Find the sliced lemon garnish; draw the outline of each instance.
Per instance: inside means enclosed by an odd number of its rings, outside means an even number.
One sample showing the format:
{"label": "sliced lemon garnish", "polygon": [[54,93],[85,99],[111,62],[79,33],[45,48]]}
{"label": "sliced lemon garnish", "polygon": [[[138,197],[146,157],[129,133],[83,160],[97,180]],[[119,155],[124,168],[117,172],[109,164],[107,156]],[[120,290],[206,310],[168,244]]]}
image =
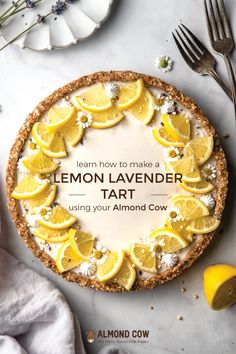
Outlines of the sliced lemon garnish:
{"label": "sliced lemon garnish", "polygon": [[192,155],[194,156],[197,163],[197,165],[201,165],[207,161],[210,157],[212,153],[214,145],[214,141],[212,136],[207,137],[195,138],[188,142],[185,149],[185,153],[187,157]]}
{"label": "sliced lemon garnish", "polygon": [[192,242],[193,240],[193,236],[192,232],[191,232],[187,230],[187,226],[189,225],[190,221],[186,220],[176,220],[169,218],[166,222],[167,226],[171,228],[186,239],[187,241]]}
{"label": "sliced lemon garnish", "polygon": [[197,165],[193,156],[188,157],[184,158],[174,161],[167,161],[165,164],[167,170],[173,173],[178,173],[182,175],[182,180],[185,182],[197,182],[201,181],[201,177],[199,169]]}
{"label": "sliced lemon garnish", "polygon": [[150,239],[155,239],[156,243],[160,245],[161,249],[165,252],[169,253],[173,253],[178,251],[188,246],[188,243],[186,239],[178,233],[172,229],[170,228],[161,228],[152,232],[149,236]]}
{"label": "sliced lemon garnish", "polygon": [[43,226],[54,230],[60,230],[68,228],[74,224],[77,220],[76,218],[71,215],[64,209],[61,206],[57,205],[52,210],[51,214],[48,219],[42,218],[38,220],[38,223]]}
{"label": "sliced lemon garnish", "polygon": [[204,274],[204,289],[207,300],[210,307],[214,310],[221,310],[230,306],[236,302],[236,267],[230,265],[224,264],[216,264],[205,269]]}
{"label": "sliced lemon garnish", "polygon": [[76,117],[75,115],[67,124],[66,123],[60,131],[63,135],[66,141],[69,145],[73,147],[77,145],[79,143],[83,136],[84,132],[84,128],[83,128],[77,124]]}
{"label": "sliced lemon garnish", "polygon": [[95,240],[94,239],[91,235],[83,232],[79,230],[76,230],[71,228],[69,231],[69,240],[71,245],[74,252],[84,260],[88,260],[91,253],[93,249]]}
{"label": "sliced lemon garnish", "polygon": [[203,216],[209,215],[209,211],[207,207],[202,201],[197,198],[193,196],[188,196],[178,195],[171,198],[171,201],[175,207],[179,210],[184,219],[189,220],[191,220],[199,218]]}
{"label": "sliced lemon garnish", "polygon": [[46,156],[53,158],[59,158],[66,157],[67,155],[67,154],[64,141],[62,134],[57,132],[58,133],[55,133],[54,137],[49,147],[50,148],[41,148],[41,149]]}
{"label": "sliced lemon garnish", "polygon": [[35,122],[32,128],[32,135],[36,142],[40,147],[41,148],[49,148],[54,136],[54,134],[49,132],[46,124],[41,122]]}
{"label": "sliced lemon garnish", "polygon": [[149,124],[152,119],[155,112],[154,109],[154,98],[150,92],[145,88],[144,87],[143,92],[143,93],[139,100],[133,105],[130,107],[129,112],[136,118],[146,125]]}
{"label": "sliced lemon garnish", "polygon": [[88,111],[91,112],[100,112],[105,111],[112,107],[112,103],[111,98],[106,95],[105,90],[103,84],[100,83],[93,86],[78,96],[74,97],[74,101],[77,103],[76,106],[83,110],[83,109]]}
{"label": "sliced lemon garnish", "polygon": [[35,179],[34,176],[29,175],[25,175],[20,181],[17,185],[12,193],[12,197],[19,200],[23,200],[32,198],[38,195],[46,189],[50,182],[46,182],[42,184],[38,183]]}
{"label": "sliced lemon garnish", "polygon": [[124,118],[124,114],[116,109],[115,107],[111,107],[111,108],[104,112],[96,113],[92,113],[92,122],[91,126],[92,128],[101,129],[108,128],[112,127],[117,124]]}
{"label": "sliced lemon garnish", "polygon": [[74,267],[78,266],[82,263],[82,259],[76,255],[74,253],[71,246],[69,241],[65,241],[67,242],[64,242],[61,248],[59,249],[58,254],[56,260],[56,264],[58,269],[60,273],[67,271],[74,268]]}
{"label": "sliced lemon garnish", "polygon": [[118,284],[122,285],[125,289],[129,291],[132,287],[135,281],[136,277],[136,271],[134,266],[127,256],[126,256],[119,271],[118,272],[112,280],[116,281]]}
{"label": "sliced lemon garnish", "polygon": [[57,186],[55,185],[48,184],[46,188],[39,194],[31,199],[28,199],[27,201],[27,205],[30,210],[31,211],[32,211],[36,208],[43,206],[48,207],[52,204],[55,199],[57,191]]}
{"label": "sliced lemon garnish", "polygon": [[157,142],[163,146],[168,147],[172,146],[177,147],[184,147],[185,145],[185,143],[176,139],[169,133],[165,127],[159,126],[161,127],[156,127],[152,129],[153,136]]}
{"label": "sliced lemon garnish", "polygon": [[68,229],[60,230],[55,230],[49,229],[45,227],[41,226],[32,229],[32,232],[35,236],[48,242],[57,243],[63,242],[67,240],[68,238]]}
{"label": "sliced lemon garnish", "polygon": [[30,171],[35,174],[49,174],[53,172],[57,169],[59,165],[44,154],[43,153],[43,152],[39,150],[39,151],[33,154],[22,160],[23,165]]}
{"label": "sliced lemon garnish", "polygon": [[217,229],[220,223],[220,221],[216,218],[212,216],[207,215],[207,216],[200,217],[200,218],[192,220],[188,226],[187,225],[187,230],[192,232],[196,234],[206,234],[211,232]]}
{"label": "sliced lemon garnish", "polygon": [[162,116],[163,122],[165,127],[168,131],[175,139],[180,140],[186,143],[190,140],[190,124],[189,119],[184,116],[178,115],[169,114],[165,114]]}
{"label": "sliced lemon garnish", "polygon": [[138,268],[149,273],[156,273],[157,271],[157,262],[155,252],[152,250],[151,245],[142,243],[135,243],[130,245],[130,256],[132,261],[136,266]]}
{"label": "sliced lemon garnish", "polygon": [[65,107],[61,107],[55,106],[50,108],[47,113],[46,118],[46,122],[48,129],[48,131],[53,132],[57,131],[59,129],[69,122],[76,113],[76,111],[75,107],[69,105]]}
{"label": "sliced lemon garnish", "polygon": [[102,282],[108,281],[116,275],[120,269],[122,265],[125,255],[124,251],[122,250],[118,250],[120,251],[112,251],[108,252],[107,257],[103,263],[102,264],[98,264],[97,275],[98,280]]}
{"label": "sliced lemon garnish", "polygon": [[180,186],[185,190],[191,193],[196,194],[206,194],[210,192],[214,189],[214,185],[207,181],[203,180],[202,181],[196,182],[186,182],[180,183]]}
{"label": "sliced lemon garnish", "polygon": [[119,85],[119,98],[116,103],[117,108],[120,110],[126,110],[130,108],[133,105],[140,99],[143,92],[144,85],[142,79],[139,79],[139,80],[124,84]]}

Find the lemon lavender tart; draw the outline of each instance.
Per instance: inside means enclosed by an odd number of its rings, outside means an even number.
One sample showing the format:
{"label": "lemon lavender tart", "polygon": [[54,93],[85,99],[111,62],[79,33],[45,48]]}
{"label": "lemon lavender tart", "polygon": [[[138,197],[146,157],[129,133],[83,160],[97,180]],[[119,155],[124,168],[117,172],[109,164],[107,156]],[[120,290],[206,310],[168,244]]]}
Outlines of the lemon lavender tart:
{"label": "lemon lavender tart", "polygon": [[174,87],[154,77],[126,71],[96,73],[83,77],[64,86],[42,101],[27,118],[16,139],[10,153],[7,174],[7,188],[10,212],[20,234],[27,245],[44,264],[70,281],[104,291],[124,291],[138,289],[153,288],[175,277],[192,264],[208,245],[220,223],[226,197],[228,176],[225,156],[215,130],[192,99],[185,96]]}

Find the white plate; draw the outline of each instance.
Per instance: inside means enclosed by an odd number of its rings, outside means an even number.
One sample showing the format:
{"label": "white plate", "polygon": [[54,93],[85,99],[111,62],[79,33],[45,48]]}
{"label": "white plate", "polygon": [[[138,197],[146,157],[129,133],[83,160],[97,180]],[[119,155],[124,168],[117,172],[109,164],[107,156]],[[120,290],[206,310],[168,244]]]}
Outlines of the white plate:
{"label": "white plate", "polygon": [[[62,14],[58,15],[53,14],[48,17],[45,22],[38,25],[33,29],[18,40],[15,43],[22,48],[26,47],[33,50],[49,50],[55,48],[57,49],[66,47],[77,42],[88,38],[95,33],[97,29],[101,26],[108,17],[110,13],[113,0],[75,0],[74,3],[67,4],[67,8]],[[23,11],[8,20],[6,27],[1,30],[2,37],[8,42],[18,34],[27,28],[31,24],[35,22],[37,18],[37,14],[45,15],[50,12],[52,4],[55,4],[56,0],[43,0],[32,9],[27,9],[27,11]],[[1,7],[1,12],[2,14],[9,5],[9,1],[4,2],[6,3]]]}

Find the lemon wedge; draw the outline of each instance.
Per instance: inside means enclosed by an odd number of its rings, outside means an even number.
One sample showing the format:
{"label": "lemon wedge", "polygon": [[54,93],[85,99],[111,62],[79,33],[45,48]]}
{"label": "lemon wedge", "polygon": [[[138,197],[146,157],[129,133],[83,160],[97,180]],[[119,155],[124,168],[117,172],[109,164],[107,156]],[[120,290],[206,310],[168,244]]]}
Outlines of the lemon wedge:
{"label": "lemon wedge", "polygon": [[103,129],[112,127],[117,124],[122,120],[124,119],[124,114],[116,109],[115,107],[111,107],[111,108],[104,112],[96,113],[92,113],[92,122],[91,127],[97,129]]}
{"label": "lemon wedge", "polygon": [[169,218],[168,220],[167,218],[166,225],[170,228],[171,228],[175,231],[180,235],[184,237],[187,241],[192,242],[193,240],[193,236],[192,232],[187,230],[187,227],[190,223],[190,221],[186,220],[176,220]]}
{"label": "lemon wedge", "polygon": [[123,250],[118,250],[120,251],[111,251],[107,253],[107,257],[105,261],[101,264],[98,264],[97,269],[97,275],[98,279],[100,282],[104,282],[109,280],[115,276],[117,274],[121,267],[125,256],[125,254]]}
{"label": "lemon wedge", "polygon": [[142,79],[139,79],[139,80],[128,83],[121,84],[119,87],[119,98],[116,103],[116,107],[120,110],[126,110],[130,108],[133,105],[140,99],[143,92],[144,85]]}
{"label": "lemon wedge", "polygon": [[49,148],[54,136],[54,134],[49,132],[46,124],[41,122],[35,122],[32,128],[32,135],[36,142],[39,146],[41,148]]}
{"label": "lemon wedge", "polygon": [[57,186],[55,185],[47,184],[46,188],[41,192],[37,195],[32,198],[27,200],[27,205],[30,210],[31,211],[32,211],[36,208],[43,206],[48,207],[52,204],[55,199],[57,191]]}
{"label": "lemon wedge", "polygon": [[76,101],[77,105],[80,109],[85,110],[91,112],[100,112],[105,111],[112,107],[112,102],[110,98],[106,95],[105,90],[103,84],[100,83],[93,86],[81,94],[81,95],[74,97],[74,101]]}
{"label": "lemon wedge", "polygon": [[185,145],[185,143],[174,138],[168,131],[165,127],[159,126],[161,127],[157,127],[153,128],[152,133],[155,140],[160,144],[165,147],[171,147],[169,146],[180,147],[184,147]]}
{"label": "lemon wedge", "polygon": [[49,229],[45,227],[41,226],[32,229],[32,232],[35,236],[48,242],[56,243],[60,243],[66,241],[68,238],[68,229],[60,230],[55,230]]}
{"label": "lemon wedge", "polygon": [[175,207],[179,210],[184,219],[189,220],[200,218],[200,217],[209,215],[209,211],[207,207],[202,201],[197,198],[193,196],[189,196],[177,195],[173,197],[172,196],[171,201]]}
{"label": "lemon wedge", "polygon": [[214,141],[212,136],[208,136],[210,137],[204,137],[192,139],[191,141],[187,143],[185,150],[185,153],[186,157],[194,155],[197,165],[201,165],[205,163],[210,157],[212,153],[214,145]]}
{"label": "lemon wedge", "polygon": [[182,236],[179,234],[174,230],[170,228],[161,228],[152,232],[149,236],[150,239],[155,239],[155,242],[161,246],[162,251],[169,253],[173,253],[178,251],[186,247],[188,244],[187,240]]}
{"label": "lemon wedge", "polygon": [[156,273],[157,271],[157,262],[155,252],[151,249],[151,245],[146,244],[142,243],[135,243],[130,245],[130,256],[132,261],[136,266],[138,268],[149,273]]}
{"label": "lemon wedge", "polygon": [[197,165],[193,156],[189,156],[191,157],[182,158],[178,160],[174,161],[167,161],[165,164],[167,170],[173,173],[178,173],[182,175],[182,180],[185,182],[197,182],[201,181],[201,177],[199,169]]}
{"label": "lemon wedge", "polygon": [[204,289],[208,304],[214,310],[221,310],[230,306],[236,302],[236,267],[230,265],[224,264],[216,264],[209,267],[205,269],[204,274]]}
{"label": "lemon wedge", "polygon": [[129,257],[125,256],[121,268],[112,280],[116,281],[119,284],[129,291],[132,287],[135,281],[136,277],[136,272],[135,268],[132,263],[128,258]]}
{"label": "lemon wedge", "polygon": [[176,139],[182,141],[186,143],[190,140],[190,124],[189,119],[184,116],[178,115],[169,114],[165,114],[162,116],[163,122],[165,127],[172,136]]}
{"label": "lemon wedge", "polygon": [[29,175],[25,175],[20,181],[17,185],[12,193],[12,197],[19,200],[29,199],[34,197],[38,195],[46,189],[50,182],[46,182],[42,184],[38,183],[35,179],[34,176]]}
{"label": "lemon wedge", "polygon": [[220,223],[220,221],[216,218],[212,216],[207,215],[207,216],[200,217],[200,218],[192,220],[188,226],[187,225],[187,230],[196,234],[206,234],[211,232],[217,229]]}
{"label": "lemon wedge", "polygon": [[146,125],[148,125],[152,119],[154,115],[155,111],[154,110],[154,98],[150,92],[145,88],[144,87],[143,92],[143,93],[139,100],[133,105],[130,107],[129,112],[136,118]]}
{"label": "lemon wedge", "polygon": [[69,145],[73,147],[77,145],[81,140],[83,136],[84,132],[84,128],[78,125],[76,119],[78,117],[74,116],[68,123],[66,123],[60,131],[63,134],[64,138]]}
{"label": "lemon wedge", "polygon": [[52,210],[52,212],[48,219],[46,219],[43,217],[37,221],[42,226],[55,230],[60,230],[68,228],[74,224],[77,220],[76,218],[71,215],[64,209],[61,206],[57,205]]}
{"label": "lemon wedge", "polygon": [[74,268],[74,267],[78,266],[82,263],[82,259],[76,255],[74,253],[71,246],[69,241],[65,241],[59,250],[58,253],[56,260],[56,264],[59,272],[61,273],[69,270]]}
{"label": "lemon wedge", "polygon": [[185,190],[191,193],[196,194],[206,194],[210,192],[214,189],[214,185],[209,182],[210,181],[203,180],[202,181],[196,182],[184,182],[180,183],[180,186]]}
{"label": "lemon wedge", "polygon": [[76,254],[84,260],[88,260],[91,253],[92,252],[95,240],[94,239],[91,235],[83,232],[79,230],[76,230],[71,228],[69,231],[69,235],[68,235],[71,246],[75,254]]}
{"label": "lemon wedge", "polygon": [[61,128],[62,127],[72,119],[72,117],[76,114],[76,110],[75,107],[69,105],[65,107],[54,106],[49,109],[46,115],[46,120],[47,128],[49,132],[54,132]]}
{"label": "lemon wedge", "polygon": [[35,174],[49,174],[53,172],[58,168],[58,164],[45,155],[41,150],[40,150],[35,153],[22,160],[23,165],[31,172]]}
{"label": "lemon wedge", "polygon": [[49,148],[41,148],[42,152],[47,156],[53,158],[62,158],[67,156],[67,154],[65,146],[64,139],[62,134],[57,132],[54,136]]}

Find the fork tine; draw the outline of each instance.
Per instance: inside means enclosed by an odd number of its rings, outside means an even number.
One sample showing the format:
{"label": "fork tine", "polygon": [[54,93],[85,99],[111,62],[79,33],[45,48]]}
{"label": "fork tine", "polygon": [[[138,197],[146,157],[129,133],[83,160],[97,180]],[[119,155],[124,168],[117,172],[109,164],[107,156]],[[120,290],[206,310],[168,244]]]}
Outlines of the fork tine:
{"label": "fork tine", "polygon": [[216,40],[219,39],[219,35],[217,25],[214,11],[213,7],[212,0],[209,0],[210,15],[210,19],[209,23],[211,26],[212,31],[213,35],[213,36]]}
{"label": "fork tine", "polygon": [[203,54],[205,51],[209,51],[207,49],[197,37],[183,24],[181,24],[182,28],[183,26],[187,32],[197,46]]}
{"label": "fork tine", "polygon": [[210,18],[207,5],[206,0],[204,0],[204,5],[207,25],[209,35],[211,43],[214,41],[213,34],[210,22]]}
{"label": "fork tine", "polygon": [[202,54],[199,49],[191,39],[190,41],[190,39],[186,33],[184,31],[180,25],[179,28],[184,37],[188,43],[193,53],[200,58]]}
{"label": "fork tine", "polygon": [[219,7],[218,0],[215,0],[216,6],[215,5],[217,16],[216,14],[217,18],[218,30],[219,35],[221,38],[225,38],[225,32],[222,19],[221,13]]}
{"label": "fork tine", "polygon": [[186,63],[192,68],[193,61],[191,59],[186,53],[182,46],[181,45],[179,41],[173,32],[172,31],[172,35],[179,50]]}
{"label": "fork tine", "polygon": [[184,47],[185,51],[189,57],[190,57],[193,62],[197,60],[198,60],[198,59],[197,55],[193,52],[192,48],[188,46],[183,38],[180,34],[176,28],[176,33],[178,36],[183,47]]}
{"label": "fork tine", "polygon": [[222,12],[222,19],[225,32],[226,36],[229,38],[233,39],[232,29],[231,28],[229,19],[227,13],[225,5],[223,0],[220,1],[220,5]]}

